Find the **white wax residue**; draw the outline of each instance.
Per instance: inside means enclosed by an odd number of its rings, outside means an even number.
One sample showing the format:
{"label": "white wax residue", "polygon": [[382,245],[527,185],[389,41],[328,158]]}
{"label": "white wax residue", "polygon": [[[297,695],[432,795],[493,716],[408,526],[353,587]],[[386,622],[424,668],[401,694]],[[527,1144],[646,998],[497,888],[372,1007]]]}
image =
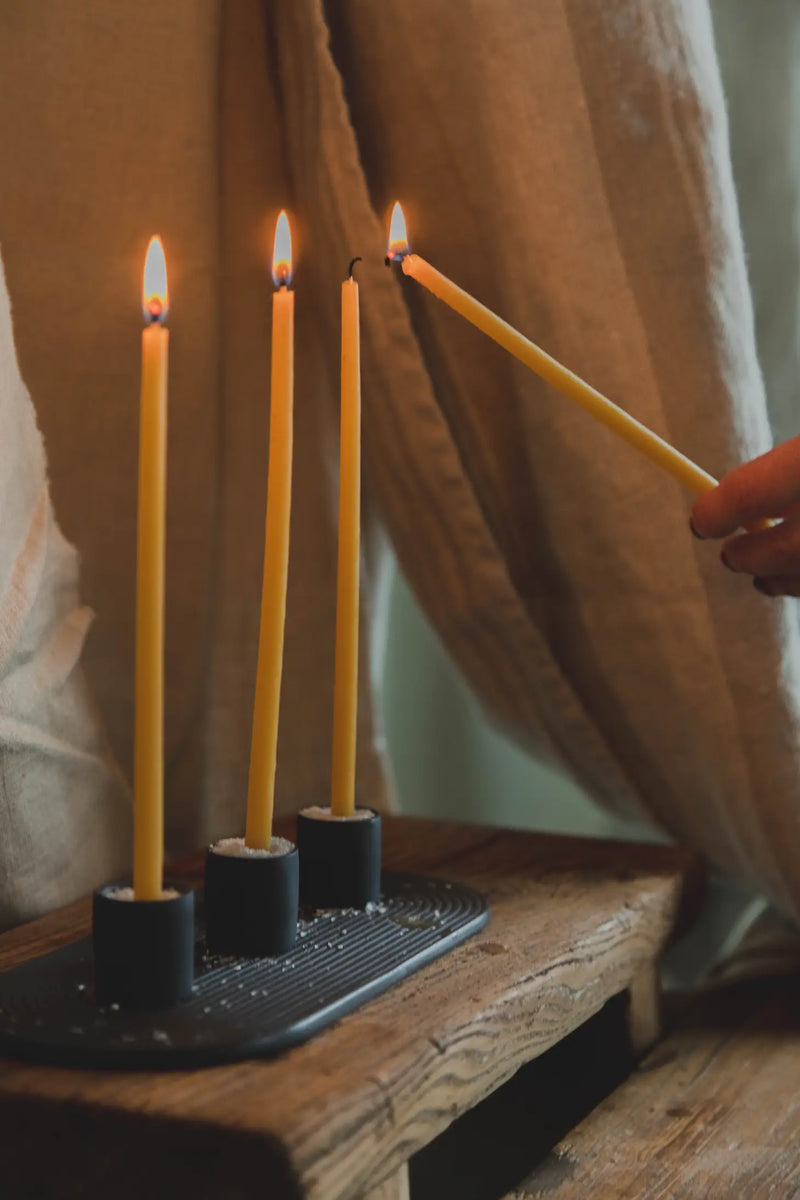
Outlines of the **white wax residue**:
{"label": "white wax residue", "polygon": [[[135,899],[133,887],[121,887],[113,890],[107,893],[109,897],[115,900],[128,901],[132,901]],[[164,889],[158,899],[165,900],[173,899],[177,898],[180,894],[176,889]]]}
{"label": "white wax residue", "polygon": [[352,814],[344,815],[334,814],[329,806],[312,806],[301,810],[301,815],[315,819],[330,821],[341,821],[362,820],[371,818],[375,815],[372,809],[358,808]]}
{"label": "white wax residue", "polygon": [[262,858],[273,857],[287,854],[294,850],[294,846],[289,840],[279,837],[272,837],[269,849],[259,849],[246,846],[244,839],[240,837],[232,838],[222,839],[211,846],[212,852],[226,856],[248,858]]}

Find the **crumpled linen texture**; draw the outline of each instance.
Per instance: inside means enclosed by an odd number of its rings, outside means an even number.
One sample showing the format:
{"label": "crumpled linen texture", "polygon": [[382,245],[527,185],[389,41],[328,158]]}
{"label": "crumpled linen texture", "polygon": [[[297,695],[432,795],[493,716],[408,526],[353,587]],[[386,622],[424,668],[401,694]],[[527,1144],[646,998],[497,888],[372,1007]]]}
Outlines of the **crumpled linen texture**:
{"label": "crumpled linen texture", "polygon": [[[120,0],[91,0],[79,6],[28,0],[0,7],[0,157],[12,168],[0,174],[0,225],[17,352],[45,440],[53,504],[65,533],[81,553],[81,596],[97,615],[81,659],[116,760],[129,779],[132,762],[137,468],[142,266],[150,234],[160,233],[166,249],[171,299],[165,631],[165,817],[168,852],[189,851],[216,837],[243,833],[257,649],[268,456],[272,229],[280,207],[291,208],[298,252],[294,488],[276,800],[278,813],[325,801],[330,787],[335,615],[338,360],[325,356],[305,266],[305,225],[293,205],[286,175],[267,8],[256,0],[180,0],[147,13]],[[358,801],[383,808],[387,792],[368,682],[370,577],[365,564],[358,767]],[[61,801],[72,790],[53,776],[52,795]],[[373,534],[368,506],[364,518],[366,544]]]}
{"label": "crumpled linen texture", "polygon": [[90,700],[80,660],[93,614],[79,601],[77,553],[62,535],[53,513],[41,436],[36,426],[34,411],[17,366],[5,280],[0,266],[0,509],[2,516],[0,552],[0,927],[30,917],[77,897],[129,866],[130,818],[128,787],[111,757],[98,716]]}
{"label": "crumpled linen texture", "polygon": [[[770,434],[731,170],[726,117],[707,5],[693,0],[486,2],[453,7],[414,0],[345,0],[336,6],[305,0],[275,9],[287,146],[300,207],[314,231],[313,276],[333,342],[335,281],[342,272],[329,247],[355,253],[385,237],[385,217],[394,198],[405,204],[413,249],[717,476],[770,446]],[[373,493],[407,575],[450,651],[492,717],[524,744],[565,763],[596,799],[622,813],[643,814],[797,916],[800,912],[800,649],[794,606],[763,599],[688,535],[689,498],[675,483],[412,283],[384,269],[374,254],[358,267],[363,284],[365,452]]]}

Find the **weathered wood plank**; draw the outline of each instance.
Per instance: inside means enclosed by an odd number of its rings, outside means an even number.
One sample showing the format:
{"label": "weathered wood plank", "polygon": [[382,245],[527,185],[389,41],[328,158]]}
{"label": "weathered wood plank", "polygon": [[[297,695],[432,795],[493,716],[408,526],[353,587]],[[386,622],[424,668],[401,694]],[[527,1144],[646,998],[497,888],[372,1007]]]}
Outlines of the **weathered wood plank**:
{"label": "weathered wood plank", "polygon": [[628,1006],[627,1023],[631,1047],[636,1057],[640,1057],[656,1043],[661,1029],[661,995],[659,970],[656,965],[648,965],[632,982],[628,989]]}
{"label": "weathered wood plank", "polygon": [[[272,1197],[303,1195],[318,1200],[350,1200],[387,1177],[459,1115],[599,1010],[609,997],[623,991],[651,966],[698,894],[698,861],[684,852],[664,847],[631,846],[392,818],[386,822],[386,865],[427,871],[472,884],[489,894],[493,917],[486,931],[305,1045],[276,1061],[256,1060],[206,1071],[168,1074],[70,1071],[0,1061],[0,1178],[26,1179],[42,1157],[43,1137],[59,1135],[68,1159],[78,1157],[83,1174],[81,1196],[101,1195],[103,1174],[94,1162],[100,1121],[104,1163],[125,1163],[125,1187],[143,1162],[152,1164],[159,1132],[167,1129],[229,1164],[224,1189],[206,1179],[205,1197],[262,1195],[264,1176],[296,1181],[271,1188]],[[65,940],[65,918],[55,915],[30,928],[28,944],[37,951]],[[0,938],[0,968],[25,958],[25,932]],[[86,929],[85,911],[70,916],[79,932]],[[247,1190],[257,1166],[258,1189]],[[13,1109],[12,1135],[5,1117]]]}
{"label": "weathered wood plank", "polygon": [[551,1200],[671,1200],[678,1197],[718,1200],[781,1200],[800,1195],[800,1089],[800,977],[743,983],[714,990],[692,1005],[677,1030],[659,1044],[637,1071],[570,1133],[507,1200],[527,1200],[544,1196]]}

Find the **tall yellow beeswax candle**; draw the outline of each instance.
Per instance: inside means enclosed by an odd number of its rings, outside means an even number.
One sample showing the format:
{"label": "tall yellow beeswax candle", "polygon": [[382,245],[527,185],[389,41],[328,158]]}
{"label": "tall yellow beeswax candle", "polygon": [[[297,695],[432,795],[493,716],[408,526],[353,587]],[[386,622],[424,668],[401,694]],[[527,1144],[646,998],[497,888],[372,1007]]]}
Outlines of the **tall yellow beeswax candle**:
{"label": "tall yellow beeswax candle", "polygon": [[399,204],[395,204],[391,221],[387,261],[400,261],[404,274],[412,277],[541,377],[654,462],[696,495],[706,492],[718,485],[715,478],[526,338],[507,323],[417,255],[410,253],[403,214]]}
{"label": "tall yellow beeswax candle", "polygon": [[271,845],[288,568],[291,501],[293,423],[294,339],[294,294],[289,286],[292,270],[291,237],[286,212],[280,212],[276,228],[273,257],[273,278],[277,289],[273,297],[268,485],[258,661],[252,732],[245,842],[252,849],[269,849]]}
{"label": "tall yellow beeswax candle", "polygon": [[144,268],[143,309],[147,324],[143,332],[139,449],[134,762],[134,897],[138,900],[152,900],[161,898],[163,877],[163,670],[167,402],[168,351],[169,335],[164,323],[169,308],[165,257],[160,239],[154,236],[149,245]]}
{"label": "tall yellow beeswax candle", "polygon": [[360,365],[359,288],[352,274],[355,258],[341,289],[341,408],[337,596],[331,811],[338,816],[352,815],[355,809],[355,780],[358,684],[360,521],[360,424],[361,402]]}

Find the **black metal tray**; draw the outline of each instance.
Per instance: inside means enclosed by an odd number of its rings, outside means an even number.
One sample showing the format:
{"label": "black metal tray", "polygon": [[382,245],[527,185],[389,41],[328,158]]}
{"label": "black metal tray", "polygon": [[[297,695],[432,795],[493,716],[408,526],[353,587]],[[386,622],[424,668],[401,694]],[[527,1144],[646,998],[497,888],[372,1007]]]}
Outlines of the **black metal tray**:
{"label": "black metal tray", "polygon": [[485,898],[467,886],[418,875],[384,872],[381,903],[367,911],[333,910],[307,915],[300,920],[297,945],[289,954],[270,959],[212,958],[205,949],[201,902],[198,906],[195,988],[189,1001],[160,1012],[137,1013],[97,1007],[92,996],[92,952],[89,938],[65,947],[0,974],[0,1053],[51,1064],[136,1070],[193,1068],[280,1052],[302,1042],[480,930],[489,919]]}

